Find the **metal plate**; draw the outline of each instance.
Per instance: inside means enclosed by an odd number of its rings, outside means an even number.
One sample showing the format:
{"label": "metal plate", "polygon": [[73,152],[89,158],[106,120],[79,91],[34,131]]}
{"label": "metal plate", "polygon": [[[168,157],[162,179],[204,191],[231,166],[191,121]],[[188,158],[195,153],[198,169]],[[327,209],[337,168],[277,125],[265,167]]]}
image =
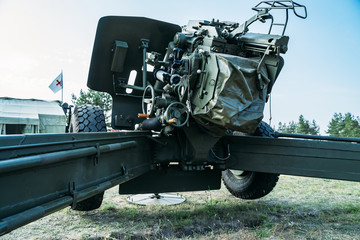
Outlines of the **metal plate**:
{"label": "metal plate", "polygon": [[[111,72],[112,54],[112,50],[115,40],[126,42],[128,46],[127,52],[124,65],[123,72],[117,75],[118,78],[128,79],[131,71],[136,69],[137,75],[135,85],[142,86],[142,74],[141,72],[143,60],[142,50],[139,47],[142,39],[149,39],[149,45],[148,52],[154,51],[160,53],[163,58],[166,50],[169,43],[173,38],[176,32],[182,31],[180,26],[169,23],[147,18],[141,17],[107,16],[100,19],[98,25],[93,49],[87,85],[91,89],[108,93],[114,96],[113,79],[113,73]],[[126,94],[124,88],[121,93]]]}
{"label": "metal plate", "polygon": [[127,201],[138,205],[174,205],[179,204],[187,200],[183,197],[177,194],[171,194],[161,193],[159,194],[142,194],[132,195],[127,197]]}

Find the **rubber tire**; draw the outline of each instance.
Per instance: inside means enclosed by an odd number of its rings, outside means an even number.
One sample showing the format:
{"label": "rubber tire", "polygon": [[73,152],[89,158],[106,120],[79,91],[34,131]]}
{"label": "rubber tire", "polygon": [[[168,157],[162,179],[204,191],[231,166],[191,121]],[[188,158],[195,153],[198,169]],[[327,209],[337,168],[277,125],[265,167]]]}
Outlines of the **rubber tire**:
{"label": "rubber tire", "polygon": [[[106,127],[105,118],[103,111],[100,107],[89,105],[82,105],[80,106],[75,106],[72,116],[71,121],[70,128],[70,132],[105,132],[107,131]],[[74,210],[81,211],[90,211],[99,208],[101,205],[103,200],[104,192],[102,192],[82,201],[75,204],[75,207],[71,208]]]}
{"label": "rubber tire", "polygon": [[[250,200],[257,199],[265,196],[271,192],[276,185],[279,178],[279,174],[254,172],[245,171],[240,175],[236,175],[230,170],[228,169],[222,172],[222,179],[225,186],[231,194],[238,198]],[[258,126],[254,134],[256,136],[269,137],[273,137],[274,132],[272,128],[265,122],[261,122]]]}
{"label": "rubber tire", "polygon": [[70,132],[105,132],[107,131],[106,127],[105,118],[103,111],[100,107],[89,105],[82,105],[80,106],[75,106],[75,107],[72,114],[70,128]]}

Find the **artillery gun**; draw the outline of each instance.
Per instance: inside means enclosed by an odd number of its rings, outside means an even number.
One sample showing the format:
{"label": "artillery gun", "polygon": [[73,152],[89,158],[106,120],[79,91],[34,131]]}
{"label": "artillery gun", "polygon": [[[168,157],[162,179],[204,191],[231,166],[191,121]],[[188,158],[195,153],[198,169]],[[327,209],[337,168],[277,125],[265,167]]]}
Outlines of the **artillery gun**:
{"label": "artillery gun", "polygon": [[[266,123],[262,122],[264,106],[284,64],[281,55],[287,52],[289,38],[285,34],[289,9],[298,17],[307,18],[306,7],[291,1],[264,1],[253,8],[257,13],[243,24],[219,21],[190,21],[185,27],[142,17],[104,17],[99,20],[89,72],[88,85],[91,89],[109,93],[113,99],[111,126],[118,132],[107,132],[103,113],[100,108],[87,105],[75,107],[71,115],[70,133],[62,134],[22,135],[0,137],[0,187],[5,194],[0,198],[0,234],[4,234],[30,222],[69,206],[76,210],[88,211],[100,207],[105,189],[119,185],[119,194],[174,192],[220,189],[222,178],[230,193],[244,199],[254,199],[266,196],[274,187],[280,174],[284,174],[360,181],[360,154],[359,139],[301,136],[276,133]],[[254,22],[271,20],[267,34],[251,33],[249,29]],[[284,24],[275,23],[270,11],[284,10],[286,15]],[[283,27],[281,35],[272,34],[273,26]],[[298,9],[303,9],[303,15],[298,14]],[[324,141],[315,141],[310,138],[317,138]],[[299,137],[307,140],[292,139]]]}

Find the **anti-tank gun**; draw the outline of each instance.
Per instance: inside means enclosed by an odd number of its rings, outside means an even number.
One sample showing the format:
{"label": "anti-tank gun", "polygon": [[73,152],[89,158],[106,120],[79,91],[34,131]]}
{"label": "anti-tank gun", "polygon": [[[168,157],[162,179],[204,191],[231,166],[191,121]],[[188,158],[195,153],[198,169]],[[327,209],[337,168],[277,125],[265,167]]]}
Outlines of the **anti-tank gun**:
{"label": "anti-tank gun", "polygon": [[[281,174],[319,177],[360,181],[360,173],[353,169],[360,169],[359,144],[271,138],[274,134],[271,128],[262,121],[264,105],[284,64],[281,54],[286,53],[289,38],[284,35],[289,10],[293,10],[296,16],[306,18],[306,7],[291,1],[263,1],[253,9],[258,12],[244,24],[216,21],[191,21],[183,28],[177,25],[141,17],[105,17],[99,20],[90,67],[88,85],[91,89],[109,93],[113,100],[111,127],[120,131],[107,133],[103,113],[99,108],[87,105],[75,107],[70,128],[71,133],[63,134],[5,136],[0,138],[0,189],[7,193],[0,199],[0,234],[4,234],[14,229],[60,209],[69,206],[76,210],[90,210],[100,207],[105,190],[119,184],[121,194],[193,191],[220,189],[221,177],[232,194],[240,198],[253,199],[264,196],[272,190]],[[270,20],[269,31],[265,34],[251,33],[251,24]],[[283,10],[287,16],[282,24],[275,23],[271,14],[272,10]],[[358,139],[319,138],[325,140],[359,142]],[[276,25],[282,27],[281,34],[276,35],[271,32]],[[303,9],[304,14],[300,15],[296,9]]]}
{"label": "anti-tank gun", "polygon": [[[281,54],[287,53],[289,37],[284,35],[288,19],[288,11],[293,10],[298,17],[306,18],[306,8],[302,5],[289,1],[263,1],[253,8],[257,13],[242,24],[217,20],[207,21],[191,21],[183,27],[146,18],[128,17],[105,17],[100,20],[97,32],[89,75],[88,86],[93,89],[110,93],[113,98],[112,128],[122,130],[152,131],[154,138],[164,136],[170,137],[165,143],[178,153],[170,154],[168,147],[161,148],[155,155],[156,167],[168,168],[170,164],[176,162],[182,171],[214,169],[224,170],[229,154],[229,143],[218,142],[222,136],[231,136],[238,132],[253,135],[270,135],[271,128],[262,122],[264,106],[275,82],[284,64]],[[279,23],[274,23],[274,17],[269,13],[274,10],[285,10],[286,17],[279,35],[272,34],[273,28]],[[264,34],[250,32],[251,25],[258,21],[263,22],[267,20],[271,21],[268,32]],[[136,193],[135,186],[140,184],[136,182],[123,184],[120,190],[127,193]],[[270,192],[277,180],[278,174],[270,175],[272,183],[271,188],[264,190],[262,196]],[[303,9],[304,16],[299,15],[295,9]],[[176,189],[158,187],[163,191],[171,191]],[[156,191],[148,187],[139,192]],[[209,189],[209,185],[205,184],[203,189]]]}

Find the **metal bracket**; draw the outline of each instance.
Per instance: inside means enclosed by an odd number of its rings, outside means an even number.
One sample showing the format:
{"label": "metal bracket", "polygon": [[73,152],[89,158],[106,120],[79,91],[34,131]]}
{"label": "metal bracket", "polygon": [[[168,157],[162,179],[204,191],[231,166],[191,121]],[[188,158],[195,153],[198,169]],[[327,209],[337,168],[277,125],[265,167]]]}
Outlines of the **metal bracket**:
{"label": "metal bracket", "polygon": [[97,152],[94,158],[94,166],[98,164],[99,163],[99,159],[101,154],[100,147],[99,143],[97,143],[96,146],[96,150]]}
{"label": "metal bracket", "polygon": [[78,196],[78,190],[77,192],[75,182],[70,182],[69,185],[69,190],[70,194],[73,199],[73,201],[71,205],[71,208],[74,210],[76,207]]}

